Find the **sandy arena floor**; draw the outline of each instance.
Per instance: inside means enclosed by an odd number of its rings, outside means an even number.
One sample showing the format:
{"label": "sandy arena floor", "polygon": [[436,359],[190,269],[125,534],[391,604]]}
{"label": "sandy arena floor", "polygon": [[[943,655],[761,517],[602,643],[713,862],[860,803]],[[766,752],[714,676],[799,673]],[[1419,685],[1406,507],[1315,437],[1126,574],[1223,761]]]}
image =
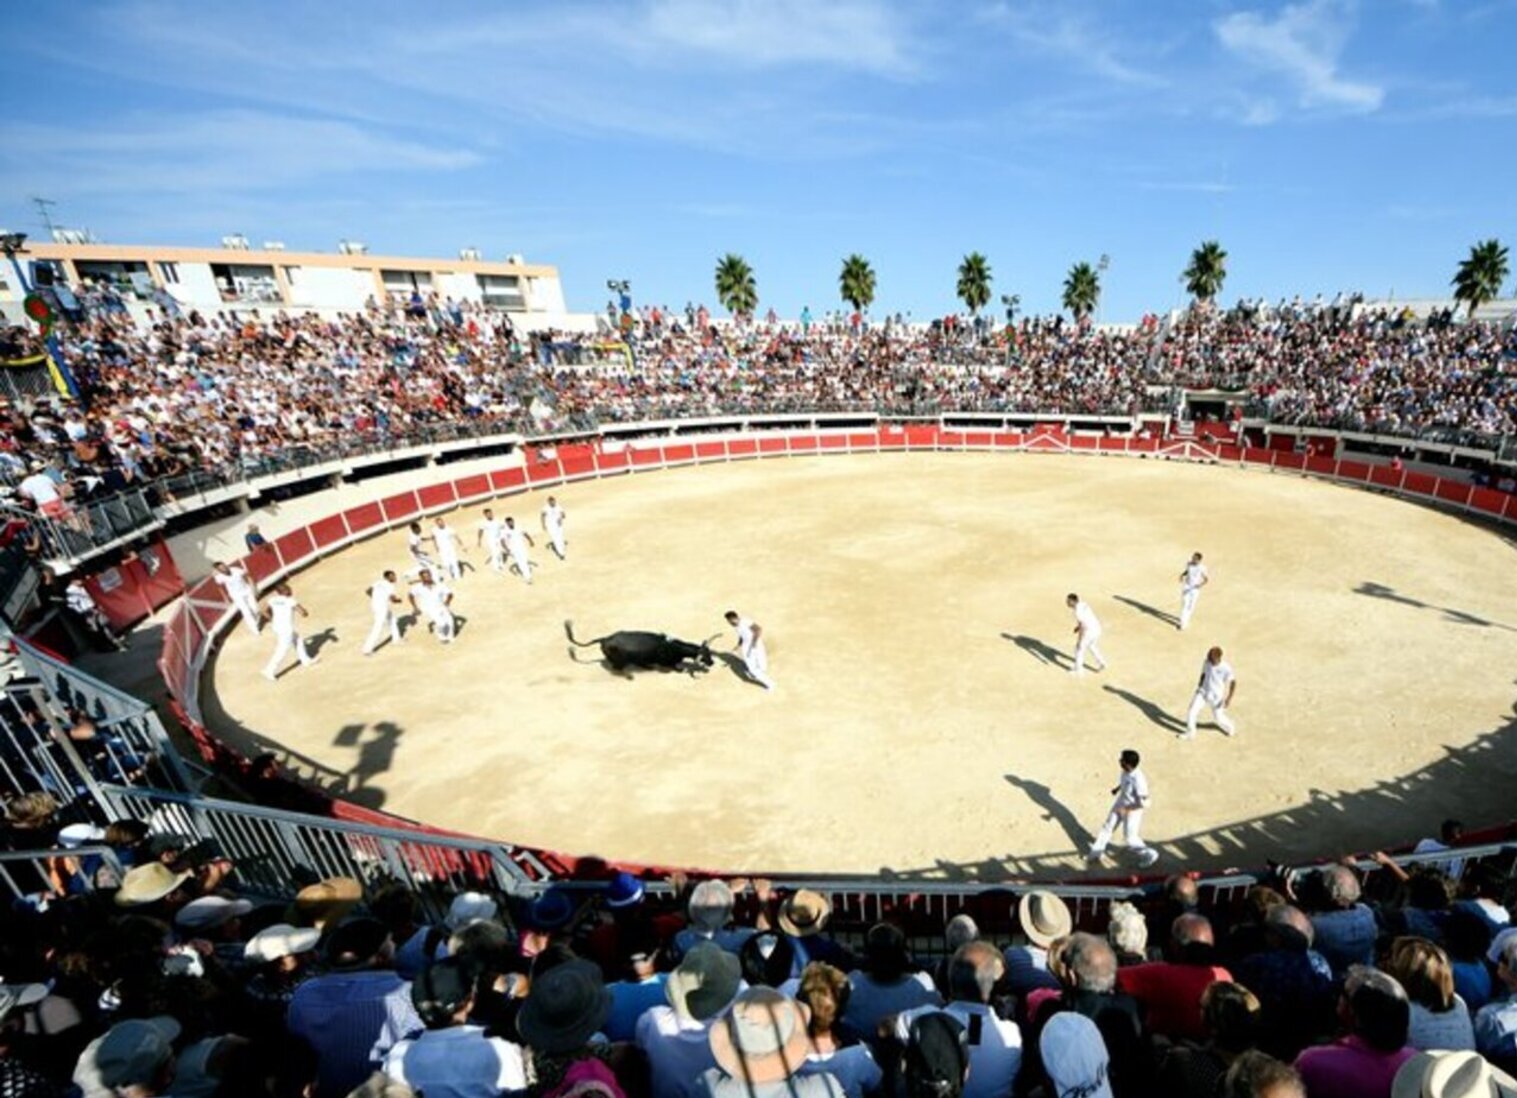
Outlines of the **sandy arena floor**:
{"label": "sandy arena floor", "polygon": [[[270,683],[258,676],[273,639],[235,630],[208,676],[207,723],[248,747],[276,740],[353,800],[453,829],[615,859],[745,870],[877,872],[958,879],[1070,873],[1108,807],[1122,747],[1139,748],[1154,794],[1144,833],[1166,856],[1159,866],[1219,868],[1418,839],[1452,813],[1472,824],[1507,818],[1517,780],[1517,557],[1510,542],[1477,524],[1371,493],[1261,471],[1089,457],[899,454],[744,462],[589,482],[555,490],[569,515],[569,562],[548,552],[536,520],[544,493],[496,502],[537,537],[535,585],[490,573],[474,543],[478,508],[452,515],[478,568],[455,585],[461,635],[450,648],[415,628],[404,645],[360,656],[369,618],[364,590],[382,568],[407,566],[403,531],[359,544],[293,578],[322,660]],[[644,672],[631,682],[569,657],[562,622],[572,618],[581,640],[618,629],[649,629],[732,647],[721,613],[732,606],[763,624],[777,690],[769,695],[720,663],[702,678]],[[1207,646],[1221,643],[1239,675],[1233,740],[1204,725],[1197,741],[1176,740]],[[1073,589],[1089,600],[1104,623],[1109,671],[1079,680],[1065,673],[1073,625],[1063,597]],[[1213,574],[1190,631],[1176,630],[1177,575],[1191,550],[1202,549]]]}

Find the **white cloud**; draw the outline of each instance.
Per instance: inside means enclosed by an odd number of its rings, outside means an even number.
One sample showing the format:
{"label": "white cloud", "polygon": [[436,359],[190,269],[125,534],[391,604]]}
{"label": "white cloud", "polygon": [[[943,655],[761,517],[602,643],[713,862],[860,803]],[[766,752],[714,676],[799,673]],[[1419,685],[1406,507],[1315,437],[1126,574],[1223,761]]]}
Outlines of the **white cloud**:
{"label": "white cloud", "polygon": [[[1117,41],[1083,18],[1062,7],[1019,6],[1015,8],[1003,1],[979,10],[978,21],[1007,30],[1018,42],[1037,52],[1070,62],[1077,68],[1117,83],[1137,86],[1158,87],[1169,83],[1162,76],[1139,67],[1120,56]],[[1124,47],[1132,46],[1132,39],[1128,37],[1121,40]]]}
{"label": "white cloud", "polygon": [[1286,6],[1273,19],[1256,11],[1233,12],[1212,24],[1218,40],[1228,51],[1259,69],[1282,76],[1295,88],[1298,105],[1307,108],[1327,108],[1362,113],[1376,111],[1384,100],[1384,88],[1371,82],[1346,78],[1339,71],[1339,61],[1352,24],[1352,7],[1343,0],[1308,0]]}
{"label": "white cloud", "polygon": [[836,0],[824,3],[792,0],[656,0],[626,30],[646,36],[649,45],[707,57],[750,69],[786,65],[824,65],[890,76],[911,75],[917,68],[907,49],[909,36],[896,11],[874,0]]}

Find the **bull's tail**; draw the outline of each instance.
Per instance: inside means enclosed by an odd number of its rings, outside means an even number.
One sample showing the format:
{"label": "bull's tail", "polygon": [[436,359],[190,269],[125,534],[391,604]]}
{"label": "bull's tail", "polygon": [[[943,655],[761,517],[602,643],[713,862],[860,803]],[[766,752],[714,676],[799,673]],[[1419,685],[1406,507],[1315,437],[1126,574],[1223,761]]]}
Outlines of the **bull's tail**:
{"label": "bull's tail", "polygon": [[605,637],[598,638],[584,642],[577,641],[572,632],[572,620],[565,620],[564,625],[566,636],[570,643],[578,647],[594,647],[603,641]]}

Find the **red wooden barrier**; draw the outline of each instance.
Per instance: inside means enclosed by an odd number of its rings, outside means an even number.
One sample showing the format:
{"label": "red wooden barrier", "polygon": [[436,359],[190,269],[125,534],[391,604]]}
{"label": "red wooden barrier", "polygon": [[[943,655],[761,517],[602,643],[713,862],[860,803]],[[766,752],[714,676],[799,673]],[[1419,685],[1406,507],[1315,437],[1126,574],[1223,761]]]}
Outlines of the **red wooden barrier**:
{"label": "red wooden barrier", "polygon": [[311,524],[309,528],[314,543],[317,547],[325,548],[347,537],[348,531],[341,514],[322,518]]}
{"label": "red wooden barrier", "polygon": [[912,424],[905,427],[904,432],[907,446],[913,448],[930,448],[936,444],[938,430],[936,426]]}
{"label": "red wooden barrier", "polygon": [[695,456],[694,445],[685,443],[669,444],[664,447],[664,459],[666,463],[680,463],[693,461]]}
{"label": "red wooden barrier", "polygon": [[1338,474],[1340,478],[1362,482],[1368,482],[1372,468],[1369,463],[1350,460],[1339,460],[1338,465]]}
{"label": "red wooden barrier", "polygon": [[542,461],[531,458],[527,467],[527,478],[529,482],[535,484],[559,479],[561,473],[557,461]]}
{"label": "red wooden barrier", "polygon": [[1370,475],[1370,483],[1380,486],[1394,488],[1400,486],[1403,472],[1386,465],[1376,465],[1371,468]]}
{"label": "red wooden barrier", "polygon": [[948,448],[962,448],[966,443],[967,436],[962,432],[952,429],[944,429],[938,432],[936,442],[937,446]]}
{"label": "red wooden barrier", "polygon": [[1102,452],[1113,452],[1126,453],[1128,441],[1125,437],[1109,437],[1103,436],[1097,440],[1099,444],[1098,449]]}
{"label": "red wooden barrier", "polygon": [[758,441],[759,454],[787,453],[788,446],[786,437],[763,436]]}
{"label": "red wooden barrier", "polygon": [[287,567],[294,566],[314,552],[315,546],[308,528],[299,528],[275,539],[274,544],[281,558]]}
{"label": "red wooden barrier", "polygon": [[662,461],[662,448],[640,448],[629,450],[632,465],[637,468],[644,468],[656,466]]}
{"label": "red wooden barrier", "polygon": [[418,490],[417,495],[422,509],[430,510],[450,505],[456,502],[452,482],[444,482],[443,483],[424,486]]}
{"label": "red wooden barrier", "polygon": [[603,472],[625,470],[631,462],[627,451],[623,449],[615,451],[601,451],[596,456],[596,468]]}
{"label": "red wooden barrier", "polygon": [[1160,440],[1156,438],[1143,436],[1137,436],[1127,440],[1127,451],[1131,453],[1156,453],[1160,445]]}
{"label": "red wooden barrier", "polygon": [[477,474],[457,479],[453,484],[455,498],[460,502],[489,495],[491,489],[489,477],[484,474]]}
{"label": "red wooden barrier", "polygon": [[697,457],[702,460],[712,460],[724,458],[726,454],[725,444],[720,442],[698,442],[695,447]]}
{"label": "red wooden barrier", "polygon": [[414,492],[406,492],[389,497],[381,501],[381,506],[387,519],[392,522],[414,515],[419,509],[418,501]]}
{"label": "red wooden barrier", "polygon": [[495,471],[490,474],[491,486],[498,492],[506,491],[521,486],[525,483],[525,475],[522,469],[518,467],[513,467]]}
{"label": "red wooden barrier", "polygon": [[1436,492],[1437,498],[1462,505],[1468,502],[1473,488],[1470,484],[1447,479],[1440,478],[1437,485]]}
{"label": "red wooden barrier", "polygon": [[993,432],[987,431],[970,431],[965,434],[966,445],[973,447],[988,447],[992,445],[993,437]]}
{"label": "red wooden barrier", "polygon": [[1243,460],[1249,463],[1263,465],[1272,465],[1275,454],[1267,449],[1252,447],[1246,447],[1243,452]]}
{"label": "red wooden barrier", "polygon": [[828,451],[843,451],[847,449],[848,443],[848,436],[829,434],[820,436],[820,449]]}
{"label": "red wooden barrier", "polygon": [[1292,452],[1280,451],[1275,454],[1274,464],[1277,468],[1297,470],[1305,469],[1307,462],[1307,455]]}
{"label": "red wooden barrier", "polygon": [[817,450],[818,438],[814,435],[797,435],[790,440],[790,448],[792,452],[808,452]]}
{"label": "red wooden barrier", "polygon": [[1015,448],[1023,444],[1025,437],[1022,433],[1013,431],[995,432],[992,439],[994,447]]}
{"label": "red wooden barrier", "polygon": [[757,454],[759,449],[758,440],[750,437],[729,440],[726,446],[727,454],[734,457],[741,456],[749,456]]}
{"label": "red wooden barrier", "polygon": [[1502,515],[1511,497],[1506,494],[1494,489],[1483,487],[1475,487],[1472,492],[1470,502],[1475,508],[1483,512],[1494,515]]}
{"label": "red wooden barrier", "polygon": [[382,524],[384,520],[384,512],[378,503],[365,503],[349,509],[343,515],[348,529],[355,534],[371,529]]}
{"label": "red wooden barrier", "polygon": [[1077,434],[1070,436],[1068,440],[1070,447],[1075,450],[1094,451],[1099,449],[1101,439],[1097,436]]}
{"label": "red wooden barrier", "polygon": [[594,453],[587,448],[581,448],[576,452],[567,456],[560,454],[560,465],[564,476],[583,476],[594,473],[596,468]]}
{"label": "red wooden barrier", "polygon": [[871,433],[850,433],[847,437],[848,446],[852,449],[874,449],[879,445],[880,437],[876,431]]}
{"label": "red wooden barrier", "polygon": [[1423,495],[1432,495],[1436,491],[1438,480],[1435,476],[1426,473],[1407,471],[1404,476],[1403,490],[1411,493]]}
{"label": "red wooden barrier", "polygon": [[1307,471],[1314,474],[1324,476],[1333,476],[1337,470],[1337,463],[1333,458],[1314,455],[1308,455],[1305,460],[1305,466]]}

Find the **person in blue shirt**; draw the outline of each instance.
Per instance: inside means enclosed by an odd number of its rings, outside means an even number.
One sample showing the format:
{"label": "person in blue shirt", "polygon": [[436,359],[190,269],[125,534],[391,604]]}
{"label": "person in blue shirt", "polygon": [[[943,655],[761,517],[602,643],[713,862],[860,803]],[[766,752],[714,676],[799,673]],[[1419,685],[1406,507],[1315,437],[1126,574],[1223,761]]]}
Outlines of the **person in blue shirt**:
{"label": "person in blue shirt", "polygon": [[466,958],[450,957],[431,964],[419,974],[411,987],[411,998],[426,1030],[394,1045],[383,1061],[386,1076],[429,1098],[497,1098],[503,1092],[521,1091],[528,1086],[522,1047],[485,1034],[484,1028],[468,1021],[474,1005],[478,971]]}

